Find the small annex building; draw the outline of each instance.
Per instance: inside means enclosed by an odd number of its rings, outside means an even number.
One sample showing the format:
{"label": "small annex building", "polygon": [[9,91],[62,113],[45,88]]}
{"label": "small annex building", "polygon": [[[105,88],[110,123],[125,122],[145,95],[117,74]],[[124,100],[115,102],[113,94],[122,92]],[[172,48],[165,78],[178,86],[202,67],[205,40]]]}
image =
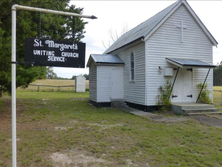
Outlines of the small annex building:
{"label": "small annex building", "polygon": [[92,103],[97,106],[110,106],[112,100],[121,100],[124,98],[124,94],[123,90],[124,82],[123,71],[124,63],[118,56],[114,55],[101,55],[93,54],[95,55],[90,55],[87,65],[89,67],[89,81],[90,99],[91,103]]}
{"label": "small annex building", "polygon": [[91,54],[87,64],[89,68],[89,92],[89,96],[91,103],[99,105],[110,105],[112,99],[121,99],[126,102],[129,106],[147,111],[151,111],[157,108],[157,98],[160,93],[159,87],[165,85],[168,80],[172,83],[172,94],[171,99],[172,103],[196,103],[200,92],[197,85],[206,81],[208,88],[211,91],[210,96],[213,102],[213,70],[210,70],[216,66],[212,64],[213,58],[213,46],[217,46],[218,43],[193,10],[186,0],[179,0],[155,15],[124,34],[101,55],[95,55]]}

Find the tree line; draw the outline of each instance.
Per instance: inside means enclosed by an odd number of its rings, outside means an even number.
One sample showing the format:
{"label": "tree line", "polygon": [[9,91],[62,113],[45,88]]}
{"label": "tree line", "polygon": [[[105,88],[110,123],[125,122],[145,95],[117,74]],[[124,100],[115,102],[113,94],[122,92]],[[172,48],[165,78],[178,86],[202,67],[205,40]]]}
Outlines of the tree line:
{"label": "tree line", "polygon": [[[46,78],[49,79],[62,79],[60,80],[65,79],[75,80],[77,76],[78,75],[74,75],[70,78],[58,77],[56,73],[54,72],[52,67],[47,67],[46,69],[47,73],[45,77],[46,80]],[[85,80],[89,80],[89,74],[83,74],[83,76],[87,79]]]}
{"label": "tree line", "polygon": [[214,77],[213,82],[214,86],[222,86],[222,60],[219,65],[213,70],[213,79]]}

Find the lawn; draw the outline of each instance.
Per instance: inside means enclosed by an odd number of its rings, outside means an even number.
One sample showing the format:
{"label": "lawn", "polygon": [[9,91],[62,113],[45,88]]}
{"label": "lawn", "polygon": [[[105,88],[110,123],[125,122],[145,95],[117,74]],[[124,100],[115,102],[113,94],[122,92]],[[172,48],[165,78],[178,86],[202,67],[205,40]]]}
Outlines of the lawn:
{"label": "lawn", "polygon": [[222,92],[218,92],[221,91],[222,91],[222,86],[214,86],[213,90],[214,88],[213,96],[214,94],[214,105],[218,108],[222,109],[221,100],[221,96],[222,98],[221,94]]}
{"label": "lawn", "polygon": [[[199,167],[211,167],[222,166],[222,128],[218,128],[199,123],[190,118],[186,122],[168,123],[160,123],[154,122],[148,118],[136,116],[124,111],[113,108],[97,108],[89,104],[88,93],[58,92],[35,92],[17,91],[17,135],[18,139],[17,144],[17,152],[18,166],[26,167],[60,167],[64,166],[69,167],[77,166],[84,167],[106,166],[115,167],[133,166],[169,167],[180,166],[184,167],[188,166]],[[11,137],[10,98],[7,95],[0,100],[0,166],[5,167],[11,166]]]}

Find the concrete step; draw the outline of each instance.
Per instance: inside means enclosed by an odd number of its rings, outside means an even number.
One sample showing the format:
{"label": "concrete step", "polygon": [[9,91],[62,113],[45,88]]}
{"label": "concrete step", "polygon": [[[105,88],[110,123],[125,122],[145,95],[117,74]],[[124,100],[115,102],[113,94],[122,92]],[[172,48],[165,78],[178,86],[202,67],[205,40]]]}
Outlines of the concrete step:
{"label": "concrete step", "polygon": [[184,103],[175,103],[177,104],[172,104],[171,108],[173,112],[178,113],[176,114],[191,115],[203,115],[207,113],[210,114],[215,114],[213,113],[217,114],[218,113],[218,109],[215,108],[214,105],[204,104],[200,104],[192,103],[188,104]]}
{"label": "concrete step", "polygon": [[126,108],[129,106],[124,102],[126,101],[111,101],[111,106],[113,107],[122,108]]}
{"label": "concrete step", "polygon": [[215,108],[191,108],[187,109],[182,109],[182,111],[184,111],[186,113],[195,113],[210,112],[218,112],[219,110]]}
{"label": "concrete step", "polygon": [[185,106],[181,106],[182,111],[183,110],[196,109],[209,109],[216,108],[212,105],[208,105],[202,104],[204,105],[197,105]]}

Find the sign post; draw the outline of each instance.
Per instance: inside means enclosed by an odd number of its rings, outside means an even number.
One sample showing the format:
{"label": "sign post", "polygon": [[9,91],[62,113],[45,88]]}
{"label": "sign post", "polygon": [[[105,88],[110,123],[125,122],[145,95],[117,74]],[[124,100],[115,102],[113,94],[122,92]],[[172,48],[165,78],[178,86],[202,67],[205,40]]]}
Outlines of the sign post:
{"label": "sign post", "polygon": [[[72,16],[80,17],[84,18],[97,19],[97,17],[93,16],[77,14],[77,13],[66,12],[54,10],[39,8],[24,6],[15,4],[16,5],[13,5],[11,11],[12,9],[12,44],[11,48],[12,52],[11,59],[12,63],[11,68],[11,82],[12,100],[11,104],[12,116],[12,167],[17,167],[17,160],[16,147],[17,149],[16,142],[16,10],[23,10],[39,12],[55,14],[59,15]],[[55,58],[51,58],[54,60],[55,60]],[[59,59],[61,58],[56,58]]]}
{"label": "sign post", "polygon": [[17,160],[16,149],[17,148],[16,143],[16,10],[15,8],[13,9],[12,7],[12,47],[12,58],[11,73],[11,94],[12,98],[11,102],[12,118],[12,166],[14,167],[18,166],[16,164]]}

